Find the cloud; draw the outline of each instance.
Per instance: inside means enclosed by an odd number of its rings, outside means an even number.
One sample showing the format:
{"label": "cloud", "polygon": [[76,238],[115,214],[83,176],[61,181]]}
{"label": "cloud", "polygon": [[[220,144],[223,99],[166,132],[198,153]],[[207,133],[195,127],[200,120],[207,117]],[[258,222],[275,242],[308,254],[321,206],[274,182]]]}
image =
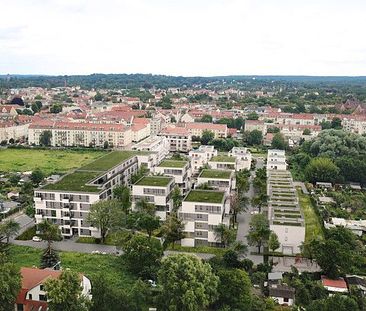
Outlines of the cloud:
{"label": "cloud", "polygon": [[4,0],[0,22],[0,73],[86,74],[95,72],[116,73],[124,72],[131,73],[135,72],[180,75],[270,74],[361,75],[366,73],[366,61],[365,57],[366,43],[363,39],[366,22],[363,15],[366,10],[366,2],[359,0],[350,0],[346,2],[339,0],[311,0],[307,1],[291,0],[184,0],[39,0]]}

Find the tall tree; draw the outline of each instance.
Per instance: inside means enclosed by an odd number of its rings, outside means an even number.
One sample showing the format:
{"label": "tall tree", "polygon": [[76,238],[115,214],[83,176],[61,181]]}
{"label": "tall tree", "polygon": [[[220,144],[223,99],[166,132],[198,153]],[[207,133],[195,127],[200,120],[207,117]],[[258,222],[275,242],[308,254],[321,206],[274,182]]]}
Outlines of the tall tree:
{"label": "tall tree", "polygon": [[201,143],[202,145],[206,145],[214,139],[214,133],[212,131],[208,130],[204,130],[201,137]]}
{"label": "tall tree", "polygon": [[7,261],[7,259],[4,254],[0,253],[0,311],[5,311],[14,310],[14,305],[17,296],[20,291],[21,287],[21,277],[19,269],[13,264]]}
{"label": "tall tree", "polygon": [[155,205],[151,203],[148,202],[147,199],[144,198],[137,201],[135,206],[138,211],[140,212],[147,213],[151,215],[154,215],[155,213]]}
{"label": "tall tree", "polygon": [[260,253],[261,247],[268,241],[270,233],[269,224],[267,218],[262,214],[257,214],[253,216],[250,222],[250,224],[251,228],[247,237],[249,246],[250,245],[257,246],[258,248],[258,253]]}
{"label": "tall tree", "polygon": [[261,144],[263,139],[263,135],[261,131],[257,130],[253,130],[245,135],[246,142],[251,146],[255,145],[259,145]]}
{"label": "tall tree", "polygon": [[104,201],[100,201],[92,205],[88,217],[88,221],[94,226],[100,230],[102,243],[104,244],[107,232],[119,223],[122,222],[122,213],[121,215],[122,209],[118,206],[121,206],[117,200],[106,200]]}
{"label": "tall tree", "polygon": [[30,178],[32,182],[36,185],[39,185],[43,180],[45,176],[43,172],[38,168],[34,170],[33,170],[31,175]]}
{"label": "tall tree", "polygon": [[43,252],[41,258],[41,268],[51,268],[55,266],[60,260],[58,254],[55,250],[52,249],[52,245],[53,241],[58,241],[61,237],[60,231],[58,226],[54,224],[52,224],[46,220],[41,223],[37,225],[37,227],[41,234],[43,238],[43,239],[47,241],[47,246],[45,250]]}
{"label": "tall tree", "polygon": [[120,186],[113,189],[113,194],[115,198],[119,201],[123,210],[126,215],[129,213],[131,205],[130,192],[130,191],[129,187],[125,186]]}
{"label": "tall tree", "polygon": [[147,213],[140,213],[140,215],[138,219],[137,224],[140,229],[145,230],[148,235],[149,238],[151,238],[151,236],[154,230],[158,229],[160,226],[160,218],[156,216],[151,215]]}
{"label": "tall tree", "polygon": [[177,186],[175,186],[172,193],[173,208],[173,212],[177,212],[182,203],[182,199],[183,199],[180,188]]}
{"label": "tall tree", "polygon": [[43,131],[40,135],[40,139],[39,141],[40,145],[45,146],[51,146],[52,132],[48,130]]}
{"label": "tall tree", "polygon": [[284,136],[280,133],[276,133],[273,137],[272,141],[271,146],[273,149],[277,149],[284,150],[288,148],[288,145],[285,140]]}
{"label": "tall tree", "polygon": [[223,247],[225,247],[229,245],[235,241],[236,236],[236,232],[235,230],[230,228],[224,224],[222,223],[220,224],[214,228],[215,238],[221,243]]}
{"label": "tall tree", "polygon": [[218,281],[218,277],[214,275],[210,266],[208,263],[203,263],[198,257],[184,254],[178,254],[166,257],[162,261],[162,265],[158,273],[158,281],[161,286],[160,300],[161,310],[174,311],[197,311],[204,310],[215,300],[217,293]]}
{"label": "tall tree", "polygon": [[90,304],[88,298],[82,295],[81,279],[79,274],[70,270],[63,270],[59,278],[51,278],[46,281],[44,285],[47,293],[48,302],[48,306],[50,311],[88,311]]}
{"label": "tall tree", "polygon": [[230,210],[232,214],[233,222],[234,224],[237,223],[237,215],[247,210],[249,202],[249,198],[241,194],[235,193],[231,195],[230,202]]}
{"label": "tall tree", "polygon": [[172,244],[173,250],[176,242],[184,238],[184,225],[182,221],[182,220],[177,217],[176,213],[172,213],[171,215],[167,216],[166,220],[163,225],[162,228],[162,236],[164,239],[164,245],[166,246],[170,244]]}
{"label": "tall tree", "polygon": [[275,232],[271,232],[269,236],[268,245],[269,249],[273,252],[280,247],[280,242],[279,242],[277,234]]}
{"label": "tall tree", "polygon": [[305,175],[308,181],[313,183],[318,182],[335,182],[338,178],[339,172],[339,168],[334,164],[332,160],[328,158],[319,157],[311,160],[309,164],[305,167]]}
{"label": "tall tree", "polygon": [[6,220],[4,223],[0,224],[0,235],[4,235],[6,238],[8,244],[9,242],[10,238],[17,235],[19,233],[20,227],[19,223],[18,223],[12,219],[8,219],[10,220]]}

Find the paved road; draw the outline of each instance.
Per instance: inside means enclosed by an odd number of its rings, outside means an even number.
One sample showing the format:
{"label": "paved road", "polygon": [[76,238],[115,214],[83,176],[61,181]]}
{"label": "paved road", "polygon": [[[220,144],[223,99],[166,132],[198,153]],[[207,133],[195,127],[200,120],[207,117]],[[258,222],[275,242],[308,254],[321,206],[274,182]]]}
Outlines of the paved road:
{"label": "paved road", "polygon": [[[250,227],[249,225],[251,218],[251,212],[255,209],[249,204],[248,208],[244,213],[239,214],[237,218],[238,222],[237,241],[240,241],[248,245],[246,236],[248,235]],[[256,264],[263,263],[263,256],[255,255],[251,255],[250,252],[256,252],[258,248],[254,247],[248,246],[248,254],[246,257],[251,260]],[[250,201],[254,196],[254,188],[252,182],[255,176],[255,171],[252,171],[250,178],[250,187],[246,195]],[[264,166],[264,158],[257,158],[256,170]]]}

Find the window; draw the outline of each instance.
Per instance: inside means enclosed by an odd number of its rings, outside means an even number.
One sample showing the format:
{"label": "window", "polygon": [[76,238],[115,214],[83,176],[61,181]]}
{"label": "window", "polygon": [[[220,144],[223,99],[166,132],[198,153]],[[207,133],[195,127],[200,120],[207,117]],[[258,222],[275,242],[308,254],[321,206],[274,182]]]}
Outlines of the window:
{"label": "window", "polygon": [[46,295],[44,295],[40,294],[39,296],[39,300],[42,301],[47,301]]}
{"label": "window", "polygon": [[29,300],[32,300],[32,294],[29,294],[28,297]]}
{"label": "window", "polygon": [[42,283],[40,286],[40,290],[43,291],[44,291],[44,285]]}
{"label": "window", "polygon": [[23,311],[24,309],[24,308],[23,304],[17,304],[17,311]]}
{"label": "window", "polygon": [[284,300],[283,298],[284,302],[289,302],[289,298],[284,298]]}

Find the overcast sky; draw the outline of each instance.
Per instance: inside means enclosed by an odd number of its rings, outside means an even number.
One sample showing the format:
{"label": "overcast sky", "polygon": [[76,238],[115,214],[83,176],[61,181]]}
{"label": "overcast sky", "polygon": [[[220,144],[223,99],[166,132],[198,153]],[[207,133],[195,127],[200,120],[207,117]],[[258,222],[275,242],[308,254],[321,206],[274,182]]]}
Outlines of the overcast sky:
{"label": "overcast sky", "polygon": [[196,75],[206,76],[239,74],[248,75],[276,74],[281,75],[366,75],[366,0],[0,0],[0,74],[79,74],[102,73],[148,73],[191,76]]}

